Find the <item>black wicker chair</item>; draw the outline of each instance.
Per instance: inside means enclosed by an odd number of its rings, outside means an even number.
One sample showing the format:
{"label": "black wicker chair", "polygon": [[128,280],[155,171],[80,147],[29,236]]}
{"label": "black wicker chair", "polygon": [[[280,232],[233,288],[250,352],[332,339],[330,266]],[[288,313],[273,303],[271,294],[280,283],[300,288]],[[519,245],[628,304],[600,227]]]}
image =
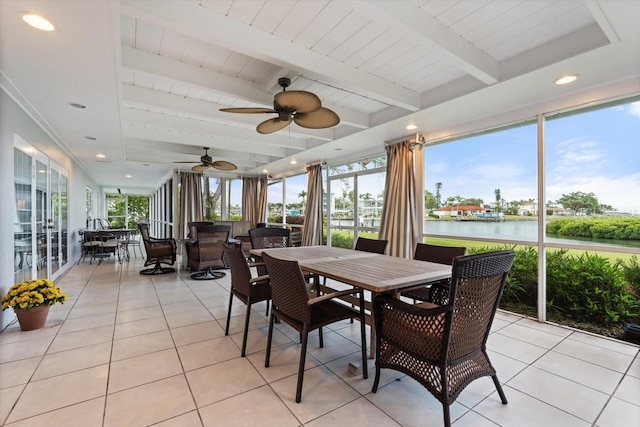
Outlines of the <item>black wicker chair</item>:
{"label": "black wicker chair", "polygon": [[271,298],[271,290],[268,276],[264,276],[252,277],[250,267],[256,264],[248,264],[245,255],[240,247],[231,247],[227,246],[225,249],[225,258],[229,266],[231,274],[231,285],[228,311],[225,330],[225,335],[229,335],[229,329],[233,298],[234,296],[241,300],[247,306],[245,318],[241,356],[245,358],[248,329],[252,304],[263,301],[267,302],[266,314],[269,315],[269,302]]}
{"label": "black wicker chair", "polygon": [[191,278],[198,280],[208,280],[223,278],[226,274],[217,270],[228,268],[223,259],[224,252],[230,230],[230,226],[226,225],[196,225],[197,241],[186,244],[186,250],[188,257],[188,267],[192,270]]}
{"label": "black wicker chair", "polygon": [[171,267],[162,267],[161,263],[173,265],[176,259],[176,241],[172,238],[167,238],[163,239],[150,237],[149,230],[149,224],[143,223],[139,223],[138,227],[143,240],[147,257],[144,265],[147,266],[154,264],[153,268],[140,270],[140,274],[149,275],[175,272],[175,268]]}
{"label": "black wicker chair", "polygon": [[513,249],[454,258],[451,285],[447,287],[448,295],[440,301],[436,300],[413,305],[387,295],[379,295],[374,300],[374,315],[376,331],[376,373],[372,391],[377,393],[381,368],[390,368],[404,373],[415,379],[440,401],[443,407],[445,427],[451,424],[449,408],[466,386],[476,379],[485,376],[491,376],[503,404],[508,403],[486,351],[486,342],[515,254]]}
{"label": "black wicker chair", "polygon": [[388,240],[367,239],[369,238],[358,237],[354,249],[357,250],[367,252],[380,254],[384,254],[388,243]]}
{"label": "black wicker chair", "polygon": [[[301,400],[304,371],[309,331],[319,329],[319,347],[323,347],[322,327],[329,324],[346,319],[357,318],[361,321],[361,337],[363,377],[368,378],[366,354],[365,318],[364,307],[364,298],[362,289],[354,289],[326,294],[315,298],[310,298],[302,272],[297,261],[281,260],[263,253],[263,257],[269,275],[272,293],[272,307],[269,325],[268,339],[265,360],[265,367],[269,367],[274,323],[276,317],[298,331],[301,335],[302,344],[299,363],[297,389],[295,399],[298,404]],[[334,301],[334,297],[358,293],[360,301],[360,309],[357,310],[343,303]]]}
{"label": "black wicker chair", "polygon": [[[418,243],[415,250],[414,259],[424,261],[432,262],[441,264],[452,265],[455,257],[464,255],[466,251],[466,247],[455,247],[434,245]],[[411,298],[415,301],[429,301],[433,285],[448,285],[451,279],[445,279],[438,281],[426,283],[423,286],[400,293],[403,296]],[[439,287],[434,287],[433,291],[439,290]]]}

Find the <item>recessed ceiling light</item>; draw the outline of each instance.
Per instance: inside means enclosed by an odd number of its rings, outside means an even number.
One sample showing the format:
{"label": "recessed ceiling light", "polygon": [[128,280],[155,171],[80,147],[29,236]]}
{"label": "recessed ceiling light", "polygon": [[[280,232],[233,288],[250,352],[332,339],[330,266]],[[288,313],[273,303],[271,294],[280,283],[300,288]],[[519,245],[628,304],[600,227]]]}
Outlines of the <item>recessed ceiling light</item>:
{"label": "recessed ceiling light", "polygon": [[555,81],[556,86],[557,85],[563,85],[571,83],[575,81],[579,76],[578,74],[574,74],[570,75],[567,75],[560,78]]}
{"label": "recessed ceiling light", "polygon": [[78,103],[72,102],[67,103],[72,107],[80,109],[85,109],[86,107],[85,105]]}
{"label": "recessed ceiling light", "polygon": [[128,174],[124,176],[127,178],[132,178],[132,175]]}
{"label": "recessed ceiling light", "polygon": [[268,173],[268,171],[266,168],[262,170],[262,173]]}
{"label": "recessed ceiling light", "polygon": [[22,18],[27,24],[37,29],[45,31],[54,31],[54,26],[45,18],[36,14],[28,13],[23,13]]}
{"label": "recessed ceiling light", "polygon": [[418,126],[414,124],[410,124],[406,126],[406,129],[409,130],[413,130],[417,129]]}
{"label": "recessed ceiling light", "polygon": [[106,158],[106,155],[102,154],[96,154],[96,157],[101,158]]}
{"label": "recessed ceiling light", "polygon": [[88,136],[84,136],[85,139],[93,141],[96,141],[97,139],[96,137]]}
{"label": "recessed ceiling light", "polygon": [[290,162],[290,164],[294,165],[298,163],[297,162],[294,157]]}

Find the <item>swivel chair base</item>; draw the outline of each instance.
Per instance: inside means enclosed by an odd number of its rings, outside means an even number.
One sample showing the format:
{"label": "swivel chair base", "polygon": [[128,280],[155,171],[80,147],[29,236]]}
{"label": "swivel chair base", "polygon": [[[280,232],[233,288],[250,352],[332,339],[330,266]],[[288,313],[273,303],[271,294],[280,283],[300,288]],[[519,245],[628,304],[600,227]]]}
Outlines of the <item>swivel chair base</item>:
{"label": "swivel chair base", "polygon": [[225,277],[226,273],[214,270],[214,269],[210,267],[204,270],[192,273],[190,277],[195,280],[210,280],[219,279]]}
{"label": "swivel chair base", "polygon": [[162,267],[158,261],[153,268],[144,269],[140,271],[140,274],[144,275],[148,275],[165,274],[175,272],[175,268],[171,267]]}

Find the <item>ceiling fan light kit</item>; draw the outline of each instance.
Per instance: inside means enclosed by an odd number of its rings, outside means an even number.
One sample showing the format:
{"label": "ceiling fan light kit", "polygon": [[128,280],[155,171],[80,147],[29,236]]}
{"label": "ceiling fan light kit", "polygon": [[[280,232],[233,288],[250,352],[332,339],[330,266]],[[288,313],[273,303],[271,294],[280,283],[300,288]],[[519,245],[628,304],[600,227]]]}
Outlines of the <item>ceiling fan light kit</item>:
{"label": "ceiling fan light kit", "polygon": [[257,126],[257,132],[263,134],[269,134],[285,128],[293,122],[302,127],[313,129],[321,129],[331,127],[336,125],[341,121],[336,113],[329,109],[322,107],[320,99],[313,93],[305,91],[285,91],[291,82],[289,78],[283,77],[278,80],[279,85],[283,88],[282,92],[276,94],[274,98],[274,109],[249,107],[247,108],[225,108],[219,110],[225,112],[250,114],[275,113],[278,117],[266,120]]}

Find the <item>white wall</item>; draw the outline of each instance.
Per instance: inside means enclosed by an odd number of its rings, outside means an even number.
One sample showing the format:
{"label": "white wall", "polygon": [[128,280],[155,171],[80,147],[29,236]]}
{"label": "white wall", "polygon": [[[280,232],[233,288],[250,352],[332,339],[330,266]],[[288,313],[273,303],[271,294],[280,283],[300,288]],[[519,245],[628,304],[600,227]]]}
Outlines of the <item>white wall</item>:
{"label": "white wall", "polygon": [[[68,195],[70,250],[68,268],[80,257],[77,229],[85,227],[85,190],[87,185],[94,188],[94,197],[98,197],[100,189],[93,179],[71,158],[58,145],[2,88],[0,94],[0,225],[0,284],[0,295],[4,296],[14,280],[14,241],[13,228],[15,203],[13,154],[14,134],[19,136],[68,171],[69,175],[69,191]],[[7,326],[15,317],[13,310],[9,309],[0,313],[0,330]]]}

